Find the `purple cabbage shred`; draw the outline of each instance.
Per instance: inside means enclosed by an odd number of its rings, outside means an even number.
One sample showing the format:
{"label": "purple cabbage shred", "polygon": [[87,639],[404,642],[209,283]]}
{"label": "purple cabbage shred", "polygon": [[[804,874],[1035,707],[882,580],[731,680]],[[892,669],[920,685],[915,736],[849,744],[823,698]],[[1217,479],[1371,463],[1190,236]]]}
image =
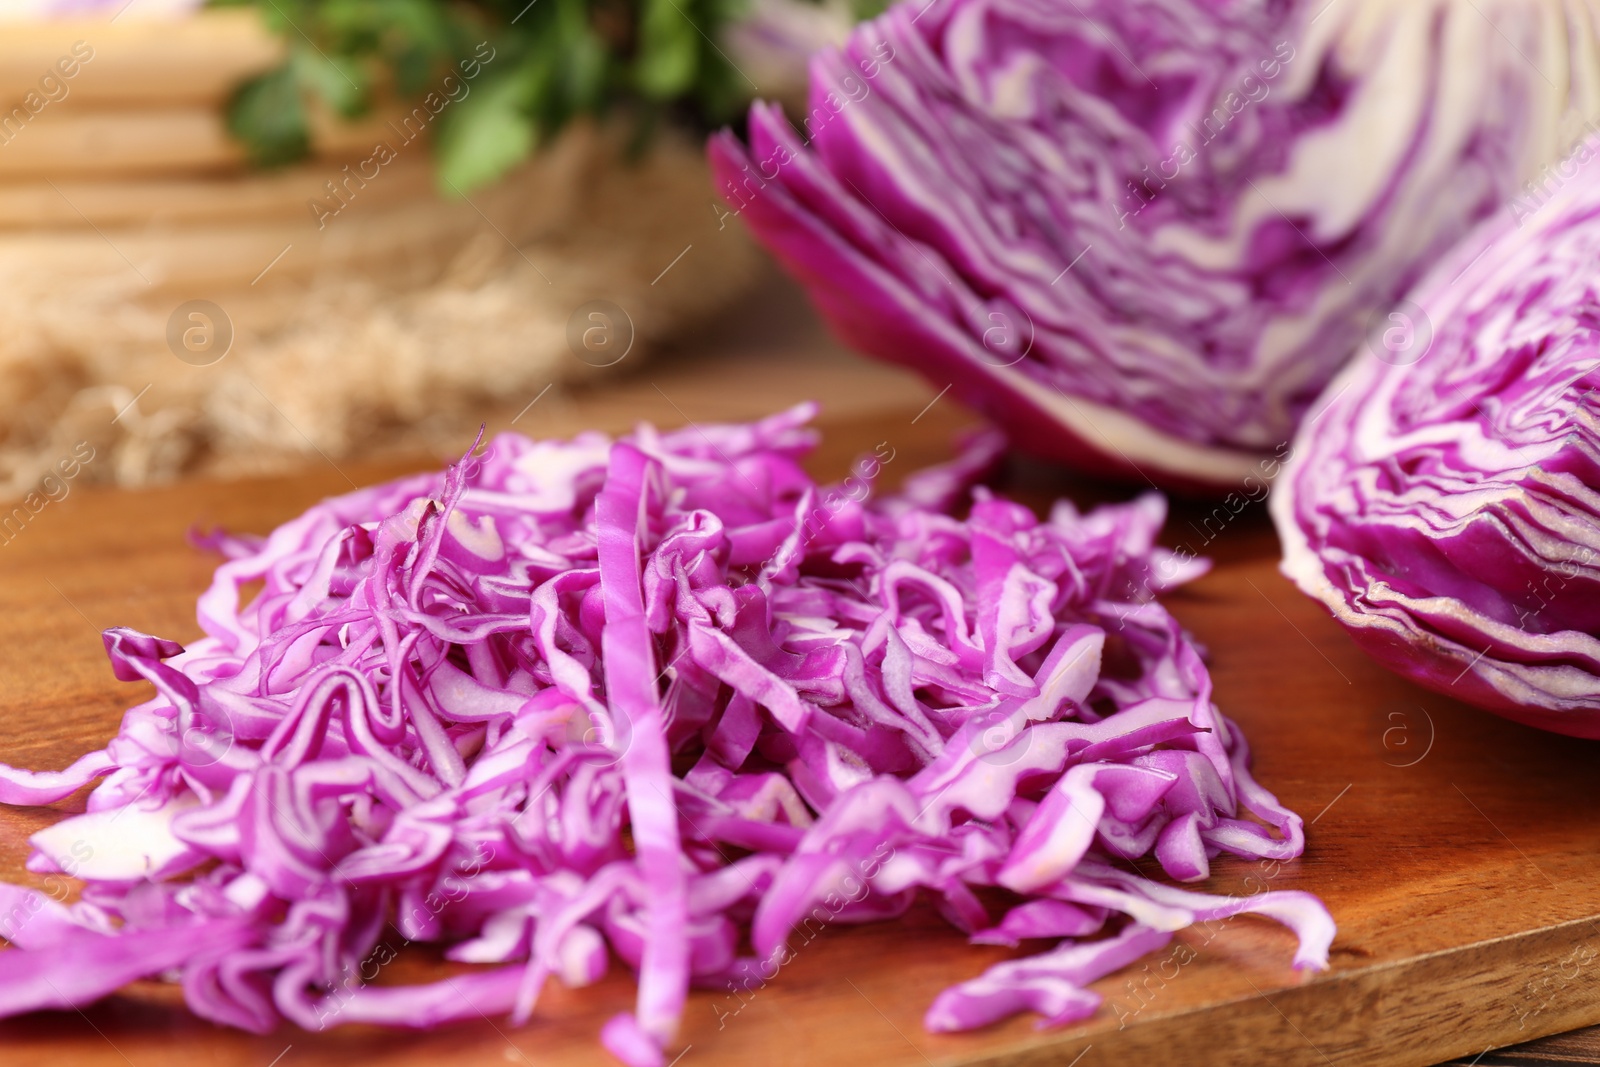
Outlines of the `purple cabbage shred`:
{"label": "purple cabbage shred", "polygon": [[[84,1005],[145,977],[175,977],[195,1014],[258,1033],[287,1021],[312,1031],[350,1022],[421,1028],[482,1015],[528,1020],[549,977],[582,987],[619,959],[639,974],[637,1008],[603,1027],[604,1045],[628,1065],[661,1064],[675,1040],[690,987],[733,989],[784,956],[800,923],[888,920],[925,896],[978,944],[1057,943],[946,990],[927,1011],[930,1030],[966,1030],[1028,1010],[1054,1025],[1091,1016],[1100,1001],[1087,987],[1198,921],[1250,911],[1283,922],[1299,937],[1295,966],[1325,968],[1334,923],[1314,896],[1291,890],[1230,899],[1133,874],[1126,861],[1150,857],[1174,880],[1202,880],[1219,853],[1288,860],[1303,851],[1302,821],[1251,778],[1245,738],[1216,708],[1197,647],[1154,596],[1204,571],[1154,544],[1166,507],[1157,494],[1083,514],[1061,501],[1046,519],[971,484],[999,453],[994,436],[971,439],[957,461],[912,476],[898,494],[866,499],[815,484],[800,464],[814,439],[807,405],[757,423],[542,443],[507,433],[453,467],[328,499],[261,539],[210,538],[227,557],[198,606],[204,637],[187,646],[119,628],[104,635],[115,676],[155,686],[107,746],[58,773],[0,768],[0,801],[49,805],[96,781],[85,810],[34,835],[28,869],[83,878],[82,898],[67,906],[21,886],[0,887],[8,949],[0,970],[0,1015]],[[375,981],[393,943],[442,942],[449,959],[480,966],[422,985]]]}

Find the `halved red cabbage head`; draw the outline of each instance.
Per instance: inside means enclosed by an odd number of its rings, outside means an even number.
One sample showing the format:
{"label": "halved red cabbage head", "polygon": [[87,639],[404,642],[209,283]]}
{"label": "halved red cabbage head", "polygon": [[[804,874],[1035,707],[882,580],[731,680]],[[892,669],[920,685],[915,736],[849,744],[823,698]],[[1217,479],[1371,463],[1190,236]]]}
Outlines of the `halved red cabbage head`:
{"label": "halved red cabbage head", "polygon": [[1235,484],[1287,441],[1310,404],[1383,312],[1457,239],[1578,138],[1580,121],[1600,117],[1600,40],[1593,0],[1278,0],[905,0],[811,62],[810,108],[801,133],[771,104],[752,109],[748,145],[725,133],[710,147],[720,193],[805,287],[838,333],[861,350],[911,367],[993,418],[1019,447],[1103,473],[1180,486]]}
{"label": "halved red cabbage head", "polygon": [[1411,337],[1400,358],[1363,355],[1329,387],[1327,404],[1304,425],[1270,502],[1284,546],[1283,572],[1323,605],[1382,663],[1424,686],[1526,723],[1577,736],[1600,737],[1600,393],[1600,142],[1591,141],[1557,171],[1540,196],[1517,203],[1447,257],[1395,315],[1392,328]]}
{"label": "halved red cabbage head", "polygon": [[[1047,938],[1056,947],[955,986],[930,1007],[928,1027],[965,1030],[1028,1009],[1057,1024],[1093,1013],[1099,999],[1084,988],[1199,920],[1253,911],[1285,922],[1300,936],[1296,965],[1325,967],[1333,923],[1307,893],[1276,890],[1238,899],[1196,893],[1131,873],[1116,861],[1151,855],[1173,879],[1200,880],[1218,853],[1287,859],[1303,850],[1302,822],[1251,779],[1245,739],[1216,709],[1197,649],[1153,595],[1205,569],[1154,545],[1165,507],[1156,495],[1083,515],[1061,502],[1046,518],[978,489],[965,521],[947,512],[997,453],[992,435],[885,498],[815,485],[798,462],[813,442],[803,407],[758,423],[541,443],[508,433],[454,467],[329,499],[263,539],[214,538],[229,556],[199,605],[206,636],[188,647],[122,629],[105,633],[117,677],[153,682],[157,695],[129,711],[117,737],[64,773],[0,769],[0,801],[47,804],[100,777],[86,811],[35,835],[31,870],[76,873],[88,886],[70,908],[21,887],[5,887],[0,1014],[87,1003],[137,978],[178,972],[192,1010],[217,1022],[262,1032],[284,1019],[313,1030],[350,1021],[414,1027],[504,1013],[527,1020],[548,977],[581,986],[604,973],[613,954],[638,971],[638,1010],[612,1019],[601,1038],[627,1064],[659,1064],[674,1041],[689,987],[755,989],[786,959],[793,930],[890,918],[929,894],[955,926],[988,943]],[[381,967],[409,941],[446,942],[449,958],[484,966],[428,985],[386,984]],[[894,457],[888,442],[856,469],[865,478]],[[260,580],[261,592],[241,607],[240,588]]]}

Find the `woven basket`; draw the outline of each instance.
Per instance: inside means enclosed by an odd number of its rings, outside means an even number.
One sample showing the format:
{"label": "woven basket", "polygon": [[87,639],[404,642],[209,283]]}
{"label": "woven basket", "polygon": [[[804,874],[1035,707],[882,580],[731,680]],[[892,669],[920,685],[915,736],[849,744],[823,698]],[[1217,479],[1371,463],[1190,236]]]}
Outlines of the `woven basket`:
{"label": "woven basket", "polygon": [[197,469],[229,473],[274,467],[320,453],[331,459],[453,441],[495,406],[531,398],[547,385],[621,373],[612,363],[625,350],[630,367],[652,346],[726,304],[756,276],[760,258],[742,233],[717,221],[700,146],[687,136],[663,135],[640,160],[625,160],[620,136],[589,126],[573,127],[506,180],[465,200],[438,194],[425,135],[405,141],[422,123],[393,105],[355,123],[319,120],[311,160],[283,171],[253,172],[222,125],[222,103],[241,79],[276,63],[282,45],[247,12],[212,12],[173,22],[10,24],[0,35],[0,100],[18,104],[0,115],[0,463],[0,487],[22,494],[80,440],[96,447],[91,477],[134,484]]}

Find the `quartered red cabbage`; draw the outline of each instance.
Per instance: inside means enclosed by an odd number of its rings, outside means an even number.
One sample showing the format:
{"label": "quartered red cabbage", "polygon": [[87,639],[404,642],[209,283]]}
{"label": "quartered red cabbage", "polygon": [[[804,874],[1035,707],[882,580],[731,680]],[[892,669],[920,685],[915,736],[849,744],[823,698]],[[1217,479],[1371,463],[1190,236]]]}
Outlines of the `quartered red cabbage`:
{"label": "quartered red cabbage", "polygon": [[1299,419],[1374,323],[1435,259],[1578,138],[1581,120],[1600,118],[1600,5],[1590,0],[905,0],[811,62],[810,109],[799,133],[774,105],[755,105],[746,144],[725,133],[710,147],[719,189],[730,208],[805,286],[839,335],[865,352],[912,367],[1007,428],[1016,446],[1097,471],[1181,486],[1236,484],[1288,442]]}
{"label": "quartered red cabbage", "polygon": [[1580,737],[1600,738],[1600,394],[1600,140],[1591,140],[1558,170],[1538,195],[1516,203],[1448,257],[1411,296],[1390,327],[1416,339],[1403,359],[1363,356],[1329,387],[1326,407],[1305,424],[1270,500],[1285,551],[1283,571],[1348,629],[1360,645],[1393,670],[1431,689],[1540,727]]}
{"label": "quartered red cabbage", "polygon": [[[928,894],[951,922],[980,942],[1054,941],[1046,952],[999,966],[940,995],[925,1020],[935,1031],[973,1028],[1024,1010],[1055,1024],[1091,1015],[1100,999],[1084,988],[1196,922],[1250,911],[1285,922],[1299,937],[1296,965],[1323,968],[1334,929],[1326,910],[1306,892],[1274,891],[1239,899],[1193,892],[1131,873],[1119,860],[1152,856],[1172,879],[1199,880],[1219,853],[1288,859],[1303,851],[1302,821],[1251,778],[1245,738],[1216,710],[1197,648],[1153,596],[1205,569],[1153,544],[1165,507],[1157,495],[1083,514],[1060,502],[1046,520],[979,488],[966,521],[948,512],[996,454],[992,436],[879,500],[814,484],[799,464],[812,442],[806,406],[757,423],[540,443],[508,433],[456,466],[324,501],[263,539],[215,538],[228,557],[198,608],[207,636],[187,647],[123,629],[104,635],[116,676],[153,682],[157,696],[129,711],[116,738],[62,773],[0,769],[0,800],[48,804],[99,778],[87,810],[35,835],[31,871],[70,871],[88,882],[80,901],[65,907],[30,889],[6,887],[0,1014],[84,1004],[142,977],[179,972],[189,1006],[207,1019],[260,1032],[284,1019],[311,1030],[354,1021],[420,1028],[481,1014],[527,1020],[549,976],[576,987],[597,979],[614,955],[638,972],[638,1008],[604,1027],[604,1044],[626,1064],[662,1064],[691,987],[755,988],[799,924],[886,920]],[[430,985],[388,985],[379,971],[404,941],[446,942],[450,958],[483,966]],[[260,594],[241,607],[240,588],[260,580]]]}

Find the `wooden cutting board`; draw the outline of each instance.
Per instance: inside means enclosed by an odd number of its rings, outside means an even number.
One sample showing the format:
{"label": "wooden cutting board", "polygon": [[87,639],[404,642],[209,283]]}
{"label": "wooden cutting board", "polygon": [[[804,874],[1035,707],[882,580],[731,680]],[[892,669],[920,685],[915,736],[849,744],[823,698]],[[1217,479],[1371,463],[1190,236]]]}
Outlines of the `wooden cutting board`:
{"label": "wooden cutting board", "polygon": [[[1600,1021],[1600,744],[1541,734],[1411,687],[1375,665],[1276,572],[1277,543],[1259,502],[1234,515],[1178,504],[1166,539],[1212,555],[1216,570],[1170,598],[1170,606],[1209,648],[1218,704],[1242,725],[1254,748],[1257,777],[1309,821],[1306,857],[1272,872],[1252,863],[1220,861],[1206,889],[1233,894],[1292,887],[1320,894],[1340,924],[1329,973],[1303,976],[1288,969],[1293,940],[1281,927],[1250,918],[1178,935],[1197,957],[1180,967],[1169,949],[1097,985],[1107,1004],[1087,1023],[1042,1033],[1025,1017],[969,1035],[933,1036],[921,1029],[922,1014],[938,991],[1007,956],[1004,950],[970,946],[925,908],[889,925],[826,929],[766,986],[743,996],[695,993],[685,1015],[678,1062],[686,1067],[868,1063],[878,1067],[945,1065],[1425,1065]],[[290,478],[130,492],[79,490],[43,509],[0,553],[0,761],[55,768],[106,739],[143,688],[114,682],[98,642],[100,628],[123,624],[183,640],[197,635],[192,606],[215,561],[185,545],[184,532],[197,523],[263,532],[325,495],[432,460],[341,470],[324,465]],[[595,1032],[632,999],[632,980],[620,966],[600,985],[570,992],[552,981],[531,1024],[517,1029],[497,1017],[421,1035],[350,1027],[316,1035],[285,1027],[267,1036],[240,1035],[188,1017],[170,988],[152,983],[91,1008],[0,1023],[0,1061],[15,1067],[159,1067],[176,1059],[212,1067],[604,1063]],[[887,440],[896,451],[889,480],[947,454],[949,435],[971,418],[917,381],[831,353],[772,352],[761,358],[653,366],[598,395],[547,398],[517,419],[523,431],[564,434],[586,424],[615,429],[646,416],[663,424],[751,416],[815,394],[830,402],[814,473],[841,477],[853,456]],[[1019,461],[1009,474],[1015,495],[1037,505],[1064,494],[1086,502],[1128,494]],[[59,817],[54,809],[0,810],[0,877],[24,882],[25,836]],[[397,981],[449,973],[435,957],[411,951],[389,970]]]}

